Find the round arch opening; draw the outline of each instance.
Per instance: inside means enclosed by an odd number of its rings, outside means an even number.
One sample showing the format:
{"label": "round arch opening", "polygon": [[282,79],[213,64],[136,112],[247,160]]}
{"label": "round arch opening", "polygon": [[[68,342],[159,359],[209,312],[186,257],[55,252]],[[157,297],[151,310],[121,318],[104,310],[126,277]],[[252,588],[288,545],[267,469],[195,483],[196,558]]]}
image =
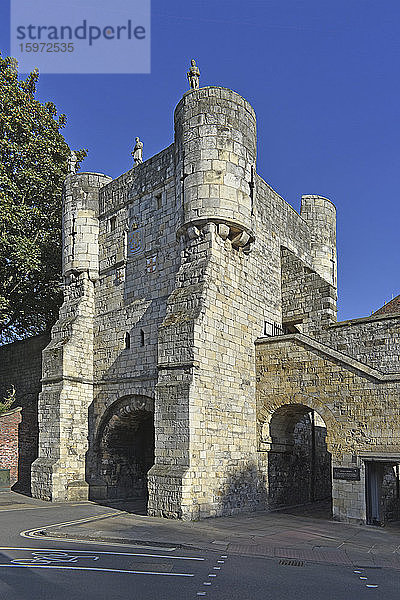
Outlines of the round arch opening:
{"label": "round arch opening", "polygon": [[141,397],[127,397],[112,405],[105,414],[99,428],[96,442],[98,463],[98,473],[106,489],[105,494],[107,500],[139,499],[147,502],[148,495],[147,484],[147,474],[154,463],[154,403],[152,399]]}
{"label": "round arch opening", "polygon": [[325,422],[319,414],[308,406],[296,404],[290,404],[281,407],[274,412],[269,422],[268,485],[269,507],[274,508],[284,508],[323,502],[328,505],[331,512],[332,494],[331,455],[328,451],[326,441],[327,431]]}

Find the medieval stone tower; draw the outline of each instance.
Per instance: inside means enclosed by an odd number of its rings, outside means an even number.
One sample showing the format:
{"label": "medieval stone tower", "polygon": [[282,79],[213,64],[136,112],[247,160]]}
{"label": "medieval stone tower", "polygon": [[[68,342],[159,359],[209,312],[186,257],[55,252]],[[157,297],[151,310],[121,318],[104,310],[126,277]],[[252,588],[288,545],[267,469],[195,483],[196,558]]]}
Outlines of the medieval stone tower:
{"label": "medieval stone tower", "polygon": [[[35,497],[53,500],[115,498],[148,494],[149,515],[190,518],[228,514],[272,505],[269,490],[272,463],[284,473],[294,425],[318,408],[311,392],[298,401],[295,393],[278,403],[277,375],[258,392],[256,384],[283,364],[291,367],[304,340],[320,337],[336,323],[336,209],[328,199],[315,195],[303,196],[300,215],[256,173],[256,117],[250,104],[234,91],[216,86],[187,91],[175,109],[175,137],[173,145],[114,180],[98,173],[70,174],[65,181],[63,257],[65,300],[43,357],[43,379],[39,405],[40,453],[32,468],[32,490]],[[295,344],[282,361],[275,356],[266,364],[262,340],[290,344]],[[269,415],[284,404],[298,407],[275,431],[269,429]],[[262,397],[274,388],[276,393],[267,410]],[[346,464],[347,455],[337,453],[337,464]],[[335,434],[328,429],[328,446]],[[344,508],[339,516],[350,519]]]}

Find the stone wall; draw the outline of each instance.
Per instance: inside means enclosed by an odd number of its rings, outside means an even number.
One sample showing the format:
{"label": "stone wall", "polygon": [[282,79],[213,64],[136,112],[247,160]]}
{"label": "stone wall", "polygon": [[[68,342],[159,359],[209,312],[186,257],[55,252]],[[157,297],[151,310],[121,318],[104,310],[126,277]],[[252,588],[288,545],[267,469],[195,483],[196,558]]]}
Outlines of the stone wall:
{"label": "stone wall", "polygon": [[150,488],[150,514],[188,518],[231,514],[264,506],[263,478],[258,469],[256,449],[254,342],[263,332],[266,320],[281,323],[281,245],[289,247],[304,260],[309,269],[313,270],[310,224],[317,228],[310,213],[306,221],[255,173],[254,114],[246,102],[232,91],[206,87],[198,93],[188,93],[177,107],[175,138],[178,174],[176,196],[182,196],[184,221],[180,229],[181,243],[180,267],[174,289],[168,301],[166,316],[159,330],[159,373],[156,408],[156,464],[149,474]]}
{"label": "stone wall", "polygon": [[[157,352],[158,328],[165,315],[167,298],[172,291],[176,272],[179,267],[179,246],[176,236],[180,215],[175,194],[174,147],[171,146],[144,163],[135,167],[102,189],[100,195],[99,236],[99,257],[100,271],[95,293],[94,332],[94,370],[95,392],[94,399],[89,411],[89,451],[87,459],[88,482],[95,490],[105,486],[113,493],[104,479],[97,458],[97,445],[102,443],[97,439],[104,419],[124,398],[131,397],[152,399],[153,403],[158,375],[157,368]],[[137,495],[136,487],[132,486],[131,495]],[[139,425],[138,435],[145,434]],[[150,454],[154,455],[154,438]],[[151,427],[143,421],[143,428]],[[153,427],[153,408],[151,419]]]}
{"label": "stone wall", "polygon": [[0,347],[0,397],[4,398],[13,385],[15,389],[15,401],[13,405],[22,407],[22,420],[19,426],[19,460],[18,479],[15,488],[29,494],[31,490],[31,465],[38,455],[38,423],[37,410],[38,398],[41,388],[42,362],[42,351],[49,342],[49,335],[42,335],[12,343]]}
{"label": "stone wall", "polygon": [[[239,94],[223,88],[209,87],[186,93],[176,108],[174,144],[114,180],[94,173],[71,175],[66,180],[64,199],[64,253],[65,301],[45,355],[44,386],[41,398],[41,458],[35,463],[36,493],[39,497],[69,498],[69,485],[84,498],[84,475],[92,497],[122,490],[114,462],[117,454],[111,433],[114,416],[122,438],[138,424],[137,435],[146,437],[144,422],[136,415],[115,416],[128,397],[134,405],[155,400],[154,422],[155,432],[154,465],[148,473],[150,514],[192,518],[250,510],[263,506],[265,496],[264,481],[258,465],[256,427],[255,376],[255,340],[263,334],[267,322],[282,325],[282,297],[290,294],[280,250],[285,247],[302,274],[308,268],[310,323],[332,322],[335,314],[335,283],[330,263],[335,261],[335,212],[332,203],[319,196],[304,197],[300,215],[256,173],[256,123],[253,109]],[[328,291],[316,307],[310,307],[322,289]]]}
{"label": "stone wall", "polygon": [[292,252],[283,246],[281,249],[282,323],[287,326],[294,326],[304,333],[311,335],[321,331],[325,327],[336,322],[336,302],[337,296],[335,287],[326,281],[302,261]]}
{"label": "stone wall", "polygon": [[365,461],[374,459],[400,462],[400,409],[398,401],[400,389],[400,374],[384,374],[301,334],[270,338],[257,341],[257,411],[260,458],[265,469],[268,462],[268,453],[271,449],[271,443],[276,443],[270,436],[270,423],[275,412],[283,406],[294,406],[307,407],[317,412],[326,423],[328,451],[332,454],[333,467],[360,468],[360,481],[347,481],[333,478],[333,507],[334,517],[344,521],[365,522],[366,516],[365,493]]}
{"label": "stone wall", "polygon": [[58,501],[88,499],[88,485],[86,481],[86,455],[88,448],[88,412],[93,399],[93,327],[95,286],[98,279],[98,227],[99,189],[111,180],[108,176],[97,174],[83,173],[68,176],[64,185],[63,216],[64,227],[63,247],[64,302],[60,310],[59,318],[52,329],[50,342],[43,353],[43,367],[42,390],[39,399],[39,455],[32,467],[32,493],[39,498]]}
{"label": "stone wall", "polygon": [[399,342],[400,330],[400,315],[380,315],[340,322],[318,333],[316,337],[326,344],[339,351],[387,374],[400,372],[400,346]]}
{"label": "stone wall", "polygon": [[[148,483],[150,514],[191,519],[310,501],[330,494],[330,454],[335,467],[360,469],[360,480],[333,479],[334,517],[357,522],[365,520],[365,461],[386,461],[382,486],[386,514],[397,515],[398,479],[394,482],[390,468],[400,462],[398,393],[400,382],[399,316],[377,316],[336,324],[336,209],[328,199],[318,195],[302,196],[300,215],[256,173],[256,121],[253,109],[239,94],[225,88],[209,87],[187,92],[176,107],[174,144],[114,180],[99,173],[70,174],[65,181],[63,204],[63,256],[64,302],[50,336],[0,347],[0,381],[4,390],[14,383],[22,407],[20,484],[29,487],[29,469],[37,448],[36,402],[43,370],[43,388],[39,399],[40,452],[32,467],[33,495],[51,500],[102,499],[145,495]],[[310,424],[310,414],[317,420],[319,414],[327,428],[325,451],[325,427]],[[276,338],[261,338],[268,332],[293,332]]]}

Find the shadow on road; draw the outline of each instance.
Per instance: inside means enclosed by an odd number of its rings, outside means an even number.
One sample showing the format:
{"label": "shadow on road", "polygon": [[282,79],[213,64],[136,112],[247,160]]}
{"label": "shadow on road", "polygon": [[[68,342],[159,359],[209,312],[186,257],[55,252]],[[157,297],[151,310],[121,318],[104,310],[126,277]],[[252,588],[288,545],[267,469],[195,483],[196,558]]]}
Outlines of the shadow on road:
{"label": "shadow on road", "polygon": [[105,506],[130,513],[143,516],[147,515],[147,503],[146,499],[139,499],[134,499],[110,500],[98,501],[95,503],[101,506]]}

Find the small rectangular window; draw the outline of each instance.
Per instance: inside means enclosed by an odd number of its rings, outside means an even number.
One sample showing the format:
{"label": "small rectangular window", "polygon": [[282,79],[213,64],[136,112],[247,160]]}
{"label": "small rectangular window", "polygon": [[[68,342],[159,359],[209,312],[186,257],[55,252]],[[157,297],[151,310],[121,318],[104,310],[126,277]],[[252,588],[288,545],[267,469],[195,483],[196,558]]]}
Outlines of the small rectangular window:
{"label": "small rectangular window", "polygon": [[157,193],[155,197],[156,199],[157,205],[157,209],[161,209],[162,207],[162,195],[160,192],[158,195]]}
{"label": "small rectangular window", "polygon": [[109,231],[112,232],[116,229],[116,217],[114,216],[110,218],[109,223]]}
{"label": "small rectangular window", "polygon": [[125,347],[126,349],[130,349],[130,333],[128,332],[126,332],[125,337]]}

